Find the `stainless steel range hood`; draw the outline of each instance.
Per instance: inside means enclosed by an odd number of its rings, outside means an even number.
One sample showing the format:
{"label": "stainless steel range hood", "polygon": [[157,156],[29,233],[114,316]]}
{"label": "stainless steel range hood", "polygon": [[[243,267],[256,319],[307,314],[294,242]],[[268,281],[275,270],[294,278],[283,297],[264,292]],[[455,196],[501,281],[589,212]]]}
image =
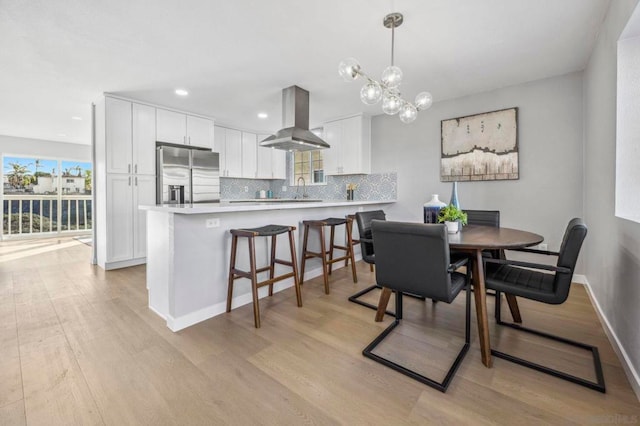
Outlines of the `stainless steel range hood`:
{"label": "stainless steel range hood", "polygon": [[273,135],[260,142],[260,146],[290,151],[305,151],[330,148],[328,144],[309,130],[309,92],[297,86],[292,86],[283,90],[282,97],[282,106],[283,128]]}

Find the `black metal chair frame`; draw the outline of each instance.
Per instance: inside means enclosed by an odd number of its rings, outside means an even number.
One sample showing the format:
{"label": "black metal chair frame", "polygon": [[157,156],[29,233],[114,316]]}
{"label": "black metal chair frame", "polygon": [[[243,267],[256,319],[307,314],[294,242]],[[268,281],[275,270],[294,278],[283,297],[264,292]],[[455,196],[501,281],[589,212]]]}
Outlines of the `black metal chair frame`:
{"label": "black metal chair frame", "polygon": [[[382,287],[376,284],[359,291],[348,298],[349,301],[374,310],[377,310],[377,306],[370,303],[359,300],[360,297],[376,289],[382,289]],[[358,242],[364,251],[365,244],[371,244],[373,247],[373,240],[362,235],[362,229],[360,229],[360,223],[358,222],[359,237]],[[421,300],[426,300],[423,296],[413,295],[409,293],[405,293],[406,296],[417,298]],[[385,314],[395,317],[395,313],[386,309]],[[366,260],[363,252],[363,260],[373,266],[375,264]],[[370,212],[366,212],[362,213],[375,213],[378,211],[372,211]],[[355,220],[356,216],[357,215],[353,215]]]}
{"label": "black metal chair frame", "polygon": [[[492,355],[506,360],[567,381],[604,393],[606,392],[604,377],[599,352],[597,347],[526,327],[516,323],[502,321],[501,316],[501,291],[496,291],[495,315],[496,323],[501,326],[505,326],[576,347],[590,351],[592,356],[596,378],[596,383],[555,369],[554,369],[493,349],[491,351]],[[571,271],[567,268],[550,265],[516,261],[508,261],[500,259],[484,259],[484,263],[499,263],[538,269],[543,269],[556,272],[569,272]],[[533,249],[519,249],[516,251],[521,251],[547,255],[558,256],[560,253]]]}
{"label": "black metal chair frame", "polygon": [[[468,351],[470,346],[470,288],[471,268],[468,264],[467,268],[465,288],[466,299],[465,326],[465,342],[442,382],[438,382],[405,367],[393,361],[373,353],[373,351],[401,322],[403,313],[402,292],[396,292],[396,313],[394,322],[389,326],[364,349],[362,353],[366,357],[371,359],[405,375],[411,378],[445,393],[456,372]],[[450,266],[448,272],[453,272],[466,264],[470,263],[469,259],[463,258]]]}

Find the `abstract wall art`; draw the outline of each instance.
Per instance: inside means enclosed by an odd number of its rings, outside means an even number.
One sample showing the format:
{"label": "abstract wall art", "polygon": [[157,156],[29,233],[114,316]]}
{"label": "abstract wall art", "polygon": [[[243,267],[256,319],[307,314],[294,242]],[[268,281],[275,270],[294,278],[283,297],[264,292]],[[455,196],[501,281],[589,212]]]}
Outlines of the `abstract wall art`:
{"label": "abstract wall art", "polygon": [[441,120],[441,182],[459,181],[515,180],[519,178],[518,161],[518,134],[517,129],[518,107],[449,119]]}

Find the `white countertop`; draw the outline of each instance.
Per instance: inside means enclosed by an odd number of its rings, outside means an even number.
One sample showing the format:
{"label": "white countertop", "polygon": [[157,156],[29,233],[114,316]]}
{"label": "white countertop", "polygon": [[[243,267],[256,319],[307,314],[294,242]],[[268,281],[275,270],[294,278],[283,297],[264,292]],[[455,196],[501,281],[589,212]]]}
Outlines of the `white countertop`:
{"label": "white countertop", "polygon": [[395,203],[397,200],[360,200],[350,201],[342,200],[310,201],[294,201],[288,202],[271,200],[261,201],[228,200],[217,203],[183,204],[147,205],[139,206],[140,210],[156,211],[169,213],[190,214],[228,213],[246,211],[276,210],[303,209],[343,206],[354,206],[378,204],[388,204]]}

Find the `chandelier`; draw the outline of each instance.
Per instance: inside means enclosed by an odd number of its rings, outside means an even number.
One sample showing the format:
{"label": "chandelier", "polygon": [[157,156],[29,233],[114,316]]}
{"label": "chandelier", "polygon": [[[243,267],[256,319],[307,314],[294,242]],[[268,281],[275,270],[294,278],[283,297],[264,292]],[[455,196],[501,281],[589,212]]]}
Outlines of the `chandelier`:
{"label": "chandelier", "polygon": [[389,115],[399,114],[400,120],[405,123],[412,123],[417,117],[418,111],[428,109],[432,104],[432,95],[428,92],[421,92],[416,96],[414,104],[402,98],[399,88],[402,81],[403,74],[401,69],[394,65],[394,30],[403,23],[403,15],[399,13],[392,13],[385,16],[383,23],[384,27],[391,29],[391,65],[383,71],[380,81],[375,80],[365,74],[357,60],[353,58],[344,59],[339,65],[339,73],[345,81],[351,82],[360,77],[367,80],[360,92],[361,100],[368,105],[373,105],[382,100],[382,111]]}

